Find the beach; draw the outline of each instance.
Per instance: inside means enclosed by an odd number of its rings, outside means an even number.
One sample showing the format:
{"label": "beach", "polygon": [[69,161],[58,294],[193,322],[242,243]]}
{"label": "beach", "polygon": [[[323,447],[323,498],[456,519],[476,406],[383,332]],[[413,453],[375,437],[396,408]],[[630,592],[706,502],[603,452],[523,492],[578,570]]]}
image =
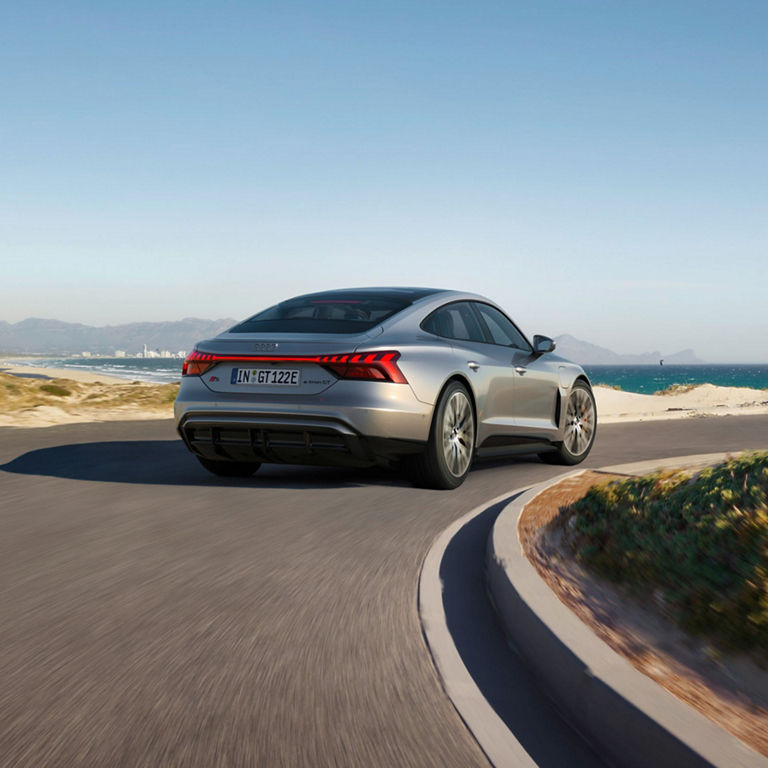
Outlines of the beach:
{"label": "beach", "polygon": [[621,391],[599,386],[594,388],[597,403],[599,423],[605,424],[632,421],[645,421],[700,417],[714,417],[728,415],[768,414],[768,390],[737,387],[726,387],[703,384],[695,386],[649,395]]}
{"label": "beach", "polygon": [[177,385],[133,381],[92,372],[27,366],[0,366],[0,427],[44,427],[75,423],[151,419],[166,419],[173,417],[173,401],[178,390]]}
{"label": "beach", "polygon": [[[132,381],[96,372],[34,366],[9,365],[0,369],[0,427],[41,427],[80,422],[172,418],[175,385]],[[594,387],[598,411],[598,423],[605,424],[628,422],[741,415],[768,414],[768,390],[702,384],[650,395],[625,392],[601,386]],[[53,394],[39,389],[42,384],[52,384],[65,390],[67,394]]]}
{"label": "beach", "polygon": [[125,384],[127,379],[96,372],[74,370],[70,368],[62,368],[12,364],[4,365],[0,363],[0,372],[23,378],[56,379],[65,379],[89,384],[98,383],[110,383]]}

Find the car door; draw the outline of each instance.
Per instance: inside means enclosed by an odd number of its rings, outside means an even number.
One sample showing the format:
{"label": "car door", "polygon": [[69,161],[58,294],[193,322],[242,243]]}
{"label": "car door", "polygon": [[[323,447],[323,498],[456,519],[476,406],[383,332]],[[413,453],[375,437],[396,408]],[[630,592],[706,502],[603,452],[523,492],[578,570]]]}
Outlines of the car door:
{"label": "car door", "polygon": [[460,369],[464,372],[473,389],[477,414],[477,442],[478,446],[490,435],[508,435],[514,431],[514,402],[513,391],[514,381],[510,374],[509,349],[503,350],[487,341],[486,333],[482,329],[478,316],[468,301],[455,301],[436,309],[421,325],[424,330],[450,340]]}
{"label": "car door", "polygon": [[483,330],[499,351],[499,359],[506,361],[507,375],[513,383],[511,387],[513,400],[510,406],[505,405],[505,419],[511,414],[516,434],[533,437],[551,434],[555,426],[558,383],[557,371],[552,372],[546,361],[534,355],[531,345],[510,319],[494,306],[479,302],[472,302],[477,313]]}

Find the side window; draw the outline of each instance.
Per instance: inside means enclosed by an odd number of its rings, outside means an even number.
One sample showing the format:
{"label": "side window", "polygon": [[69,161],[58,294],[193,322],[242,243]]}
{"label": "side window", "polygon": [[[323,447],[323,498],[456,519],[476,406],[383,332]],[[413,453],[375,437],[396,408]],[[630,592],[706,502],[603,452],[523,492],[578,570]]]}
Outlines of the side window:
{"label": "side window", "polygon": [[508,318],[495,308],[485,304],[474,303],[494,344],[514,347],[526,351],[530,351],[531,347],[520,332]]}
{"label": "side window", "polygon": [[483,333],[470,306],[467,302],[454,302],[436,310],[428,316],[421,326],[423,330],[447,338],[461,340],[481,342],[485,341]]}

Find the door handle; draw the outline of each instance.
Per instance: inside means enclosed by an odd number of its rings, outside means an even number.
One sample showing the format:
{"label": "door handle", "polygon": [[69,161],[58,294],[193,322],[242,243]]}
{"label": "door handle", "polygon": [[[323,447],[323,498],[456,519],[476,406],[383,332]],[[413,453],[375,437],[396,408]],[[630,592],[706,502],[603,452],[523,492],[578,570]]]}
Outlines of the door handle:
{"label": "door handle", "polygon": [[467,365],[471,370],[476,371],[480,368],[479,364],[474,361],[468,361]]}
{"label": "door handle", "polygon": [[515,370],[518,374],[523,375],[527,372],[527,368],[523,366],[517,366],[516,365]]}

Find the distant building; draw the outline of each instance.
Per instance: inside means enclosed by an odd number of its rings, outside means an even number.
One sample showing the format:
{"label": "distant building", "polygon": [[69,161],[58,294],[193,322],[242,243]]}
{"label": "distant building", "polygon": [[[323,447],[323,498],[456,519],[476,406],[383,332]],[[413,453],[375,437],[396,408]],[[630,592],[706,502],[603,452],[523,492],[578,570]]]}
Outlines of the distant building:
{"label": "distant building", "polygon": [[126,357],[126,351],[124,350],[115,350],[114,355],[115,358],[122,358]]}

